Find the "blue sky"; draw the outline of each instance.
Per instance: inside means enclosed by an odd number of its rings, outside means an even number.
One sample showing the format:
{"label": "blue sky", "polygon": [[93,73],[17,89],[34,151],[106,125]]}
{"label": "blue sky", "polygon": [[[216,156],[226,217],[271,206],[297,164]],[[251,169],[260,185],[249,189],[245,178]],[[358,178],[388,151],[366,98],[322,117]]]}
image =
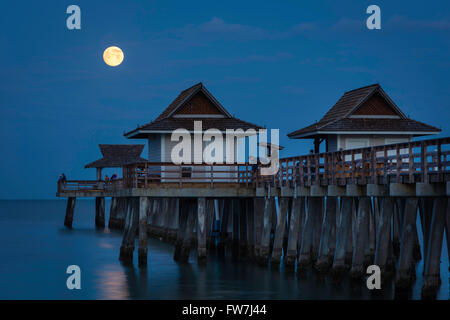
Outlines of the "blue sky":
{"label": "blue sky", "polygon": [[[232,114],[244,120],[280,130],[280,143],[286,147],[285,155],[303,154],[310,149],[310,143],[286,138],[286,134],[320,119],[345,91],[378,82],[406,114],[417,120],[443,128],[442,136],[449,136],[449,94],[450,3],[441,1],[279,1],[109,1],[97,0],[68,2],[57,0],[9,2],[2,4],[0,23],[0,75],[1,141],[0,198],[54,198],[57,176],[64,171],[72,179],[87,179],[96,177],[93,169],[83,169],[85,164],[100,157],[97,145],[101,143],[137,143],[125,139],[122,134],[155,118],[181,90],[201,81]],[[107,67],[102,60],[103,49],[111,45],[121,46],[125,54],[124,63],[116,68]],[[366,9],[371,3],[381,6],[382,29],[370,31],[365,27]],[[82,29],[71,31],[66,28],[66,9],[71,3],[80,6]]]}

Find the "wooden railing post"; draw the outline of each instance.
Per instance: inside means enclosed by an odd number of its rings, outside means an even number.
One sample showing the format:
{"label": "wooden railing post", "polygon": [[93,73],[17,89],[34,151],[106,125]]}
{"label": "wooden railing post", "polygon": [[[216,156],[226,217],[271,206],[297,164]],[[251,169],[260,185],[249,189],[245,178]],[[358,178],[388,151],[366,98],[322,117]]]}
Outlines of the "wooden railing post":
{"label": "wooden railing post", "polygon": [[438,177],[438,181],[441,182],[442,182],[443,177],[442,170],[442,162],[441,158],[442,156],[441,147],[441,143],[440,139],[437,143],[437,163]]}
{"label": "wooden railing post", "polygon": [[370,151],[371,153],[371,167],[372,182],[373,184],[377,183],[376,178],[377,174],[376,161],[376,148],[372,147]]}
{"label": "wooden railing post", "polygon": [[409,183],[413,183],[414,169],[414,163],[413,150],[413,146],[411,142],[408,144],[409,158]]}
{"label": "wooden railing post", "polygon": [[397,143],[396,148],[396,182],[398,183],[402,182],[400,180],[401,162],[402,163],[400,152],[400,147]]}
{"label": "wooden railing post", "polygon": [[309,154],[307,157],[307,178],[308,186],[312,185],[311,184],[311,160]]}
{"label": "wooden railing post", "polygon": [[352,184],[355,184],[355,177],[356,169],[355,156],[354,151],[352,148],[351,155],[351,161],[352,165],[350,166],[352,166],[351,171],[351,176]]}
{"label": "wooden railing post", "polygon": [[422,178],[422,182],[424,183],[428,182],[428,177],[427,154],[427,147],[425,142],[423,140],[421,143],[421,160],[422,166],[421,164]]}

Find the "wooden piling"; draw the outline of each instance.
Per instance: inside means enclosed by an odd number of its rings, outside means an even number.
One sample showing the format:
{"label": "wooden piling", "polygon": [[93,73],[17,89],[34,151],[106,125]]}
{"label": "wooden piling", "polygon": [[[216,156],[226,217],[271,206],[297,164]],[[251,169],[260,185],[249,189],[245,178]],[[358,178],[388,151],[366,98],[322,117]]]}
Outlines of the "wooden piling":
{"label": "wooden piling", "polygon": [[206,246],[207,252],[211,251],[215,249],[215,238],[213,235],[215,220],[215,200],[211,199],[207,199],[206,202],[206,209],[205,226],[206,238]]}
{"label": "wooden piling", "polygon": [[116,197],[112,197],[111,200],[110,210],[109,214],[108,227],[110,229],[112,229],[112,224],[114,224],[114,222],[113,222],[116,218],[117,214],[118,198]]}
{"label": "wooden piling", "polygon": [[377,233],[376,244],[375,257],[374,264],[379,266],[383,276],[387,271],[390,274],[393,270],[389,267],[392,267],[388,264],[389,252],[391,244],[391,223],[394,207],[394,203],[392,197],[383,197],[381,200],[381,204],[380,213],[378,221]]}
{"label": "wooden piling", "polygon": [[311,253],[311,262],[316,263],[319,255],[319,251],[321,234],[322,226],[324,211],[324,197],[311,197],[310,200],[311,205],[309,209],[311,209],[313,216],[314,221],[313,228],[313,235]]}
{"label": "wooden piling", "polygon": [[232,210],[232,219],[233,219],[232,223],[233,227],[232,232],[232,257],[236,259],[239,255],[239,221],[241,212],[240,211],[240,200],[238,199],[233,199],[232,204],[233,209]]}
{"label": "wooden piling", "polygon": [[178,226],[178,199],[176,198],[169,198],[167,199],[168,205],[167,203],[168,208],[166,213],[167,215],[167,220],[165,237],[165,241],[169,243],[175,243],[176,239],[177,232]]}
{"label": "wooden piling", "polygon": [[282,256],[282,250],[284,238],[286,231],[286,223],[289,205],[289,198],[283,197],[279,199],[279,212],[277,218],[275,234],[271,262],[271,266],[279,266]]}
{"label": "wooden piling", "polygon": [[254,210],[254,202],[253,198],[249,198],[246,202],[247,212],[247,217],[248,223],[247,227],[248,231],[247,237],[248,235],[248,252],[247,254],[250,260],[253,260],[255,257],[255,231]]}
{"label": "wooden piling", "polygon": [[402,229],[402,218],[404,214],[404,206],[402,206],[402,202],[396,201],[399,199],[394,199],[394,203],[395,203],[394,207],[393,220],[392,226],[393,244],[394,256],[398,257],[400,253],[400,241],[402,232],[401,227]]}
{"label": "wooden piling", "polygon": [[187,221],[185,229],[184,236],[181,248],[179,262],[188,262],[194,234],[194,226],[197,219],[197,199],[187,199],[188,213]]}
{"label": "wooden piling", "polygon": [[[450,206],[448,202],[447,204],[447,210],[446,215],[445,230],[447,243],[448,257],[449,265],[450,263]],[[450,271],[450,266],[449,269]]]}
{"label": "wooden piling", "polygon": [[69,228],[72,228],[73,218],[75,207],[76,202],[76,198],[74,197],[69,197],[67,201],[66,214],[65,216],[64,225]]}
{"label": "wooden piling", "polygon": [[446,197],[438,197],[434,199],[433,213],[431,221],[428,243],[429,247],[427,252],[423,285],[422,290],[422,297],[434,297],[441,283],[440,274],[440,262],[442,247],[443,237],[446,220],[448,200]]}
{"label": "wooden piling", "polygon": [[247,256],[248,250],[247,246],[248,242],[247,235],[248,232],[247,227],[248,222],[247,221],[247,212],[246,199],[240,199],[239,202],[239,253],[239,257],[243,258]]}
{"label": "wooden piling", "polygon": [[[423,253],[424,258],[428,257],[427,256],[428,248],[429,232],[431,228],[431,222],[434,202],[434,198],[430,197],[424,197],[419,199],[419,211],[422,230],[423,248]],[[424,266],[423,271],[425,274],[426,264],[426,260],[428,259],[424,259]]]}
{"label": "wooden piling", "polygon": [[125,197],[113,197],[112,200],[111,204],[110,215],[108,224],[108,228],[111,229],[121,230],[124,228],[126,215],[127,215],[127,211],[129,198]]}
{"label": "wooden piling", "polygon": [[298,262],[298,267],[300,269],[309,265],[317,260],[320,243],[321,221],[322,217],[323,203],[323,197],[309,197],[308,202],[307,215],[303,231],[303,235],[300,250]]}
{"label": "wooden piling", "polygon": [[318,271],[322,273],[327,272],[332,265],[335,250],[336,238],[336,221],[337,201],[337,197],[328,196],[326,199],[326,210],[324,214],[321,236],[319,252],[319,257],[315,266]]}
{"label": "wooden piling", "polygon": [[149,197],[139,197],[139,236],[138,259],[138,265],[141,267],[145,267],[147,264],[147,254],[148,250],[147,245],[147,227],[148,211]]}
{"label": "wooden piling", "polygon": [[133,257],[133,250],[134,252],[136,234],[138,230],[139,218],[139,198],[133,198],[135,197],[129,199],[128,203],[128,207],[127,214],[125,221],[125,231],[124,229],[122,244],[120,248],[120,254],[119,258],[123,263],[128,264],[132,263]]}
{"label": "wooden piling", "polygon": [[261,265],[265,265],[268,263],[270,251],[270,247],[272,226],[273,213],[274,205],[274,197],[266,197],[264,202],[263,223],[263,228],[262,232],[261,241],[260,253],[258,261]]}
{"label": "wooden piling", "polygon": [[346,252],[348,239],[351,238],[352,228],[353,207],[354,203],[353,198],[349,197],[342,197],[342,203],[340,217],[340,221],[337,234],[337,239],[336,246],[335,255],[332,268],[334,276],[340,275],[343,271],[349,267],[349,266],[346,260]]}
{"label": "wooden piling", "polygon": [[261,254],[261,245],[263,229],[264,221],[264,215],[265,199],[263,198],[258,197],[254,198],[254,222],[255,244],[255,248],[254,255],[257,262],[261,261],[260,260]]}
{"label": "wooden piling", "polygon": [[351,277],[355,279],[361,279],[365,273],[365,268],[364,268],[366,260],[367,249],[369,245],[369,236],[370,202],[370,197],[360,197],[359,202],[358,211],[356,223],[356,236],[354,250],[353,252],[352,265],[350,272]]}
{"label": "wooden piling", "polygon": [[174,261],[180,261],[182,245],[183,245],[184,234],[186,229],[187,220],[189,208],[187,202],[183,199],[179,199],[178,214],[179,215],[178,222],[177,235],[175,243],[174,255],[173,257]]}
{"label": "wooden piling", "polygon": [[295,262],[297,258],[297,252],[302,235],[303,226],[305,215],[305,197],[295,197],[293,201],[290,214],[290,220],[288,238],[288,245],[286,257],[285,262],[285,266],[289,269],[293,269],[295,266]]}
{"label": "wooden piling", "polygon": [[232,204],[231,200],[227,199],[223,199],[221,202],[221,208],[222,214],[221,218],[220,231],[219,238],[217,246],[218,252],[221,255],[225,255],[225,251],[227,242],[228,232],[228,226],[230,218],[232,221]]}
{"label": "wooden piling", "polygon": [[105,198],[103,197],[96,197],[95,200],[95,224],[96,228],[102,228],[102,230],[105,226]]}
{"label": "wooden piling", "polygon": [[413,255],[414,237],[413,233],[415,229],[414,227],[416,223],[418,199],[416,198],[408,198],[406,201],[404,214],[400,247],[400,252],[397,271],[396,278],[396,289],[401,289],[410,287],[415,277],[415,269],[413,263]]}
{"label": "wooden piling", "polygon": [[204,197],[198,198],[197,205],[197,250],[198,264],[202,264],[206,263],[206,201]]}

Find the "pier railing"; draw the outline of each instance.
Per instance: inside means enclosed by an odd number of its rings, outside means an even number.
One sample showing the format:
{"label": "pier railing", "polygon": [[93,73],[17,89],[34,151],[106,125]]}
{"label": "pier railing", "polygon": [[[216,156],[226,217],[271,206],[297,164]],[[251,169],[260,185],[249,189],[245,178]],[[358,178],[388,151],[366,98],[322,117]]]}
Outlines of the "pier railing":
{"label": "pier railing", "polygon": [[64,183],[58,183],[58,192],[66,192],[115,191],[128,188],[149,188],[153,186],[163,184],[181,187],[194,184],[204,187],[227,186],[235,186],[256,187],[269,186],[280,187],[284,186],[339,185],[356,184],[363,185],[371,183],[376,184],[430,182],[441,182],[450,181],[450,137],[370,147],[283,158],[279,160],[279,170],[275,175],[261,176],[261,165],[255,165],[247,163],[239,164],[193,164],[179,165],[171,163],[155,162],[145,162],[133,164],[123,167],[123,178],[107,183],[103,181],[71,180]]}
{"label": "pier railing", "polygon": [[145,188],[155,184],[175,184],[181,187],[187,184],[199,184],[208,185],[212,187],[225,184],[230,185],[241,185],[250,186],[253,182],[253,176],[252,165],[247,163],[241,164],[178,164],[158,162],[143,162],[123,167],[123,183],[124,187],[133,188]]}
{"label": "pier railing", "polygon": [[437,139],[400,143],[316,154],[284,158],[280,159],[278,174],[256,182],[258,186],[269,184],[273,186],[309,186],[315,184],[326,185],[366,184],[371,183],[375,184],[429,182],[442,182],[450,180],[450,138]]}

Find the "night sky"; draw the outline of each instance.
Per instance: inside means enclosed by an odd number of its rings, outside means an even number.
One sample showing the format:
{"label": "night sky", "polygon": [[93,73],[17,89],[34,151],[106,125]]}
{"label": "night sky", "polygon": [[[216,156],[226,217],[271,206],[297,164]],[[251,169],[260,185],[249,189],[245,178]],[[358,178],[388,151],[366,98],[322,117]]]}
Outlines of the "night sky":
{"label": "night sky", "polygon": [[[122,134],[156,118],[181,90],[202,81],[231,114],[244,120],[280,130],[280,144],[286,147],[281,156],[307,153],[312,142],[287,139],[286,134],[319,120],[345,91],[378,82],[405,113],[414,119],[442,128],[442,136],[449,136],[450,1],[288,1],[157,1],[111,1],[96,0],[56,1],[10,1],[2,3],[0,10],[0,109],[1,150],[0,199],[55,198],[56,180],[61,172],[65,172],[69,179],[94,179],[96,170],[83,168],[86,163],[100,158],[98,143],[139,143],[143,140],[127,140]],[[102,60],[103,51],[113,44],[123,49],[125,61],[116,68],[109,67]],[[366,7],[374,3],[381,7],[382,30],[366,29]],[[71,3],[81,7],[81,30],[68,30],[66,26],[66,9]]]}

